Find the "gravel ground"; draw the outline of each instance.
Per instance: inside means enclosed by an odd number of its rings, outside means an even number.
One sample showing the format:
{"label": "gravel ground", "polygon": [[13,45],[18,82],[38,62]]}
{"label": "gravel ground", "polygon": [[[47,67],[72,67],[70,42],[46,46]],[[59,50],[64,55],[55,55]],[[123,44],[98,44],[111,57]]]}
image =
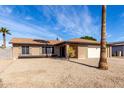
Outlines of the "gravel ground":
{"label": "gravel ground", "polygon": [[124,87],[124,59],[114,58],[108,59],[109,65],[109,70],[105,71],[104,70],[100,70],[96,68],[98,64],[98,59],[91,59],[83,60],[71,59],[71,61],[70,62],[63,59],[54,59],[46,58],[42,58],[40,59],[20,59],[12,61],[10,60],[5,60],[1,61],[0,59],[0,82],[0,87],[22,87],[24,88],[29,87],[27,88],[34,87],[38,88],[43,87],[67,87],[72,87],[81,88],[79,87],[86,88],[84,87],[93,88],[97,88],[102,87],[100,88],[107,87]]}

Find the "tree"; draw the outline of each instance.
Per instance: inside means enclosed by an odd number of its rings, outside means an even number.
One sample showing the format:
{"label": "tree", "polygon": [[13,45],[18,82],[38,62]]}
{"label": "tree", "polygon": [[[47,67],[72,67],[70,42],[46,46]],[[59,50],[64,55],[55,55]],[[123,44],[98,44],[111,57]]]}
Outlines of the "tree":
{"label": "tree", "polygon": [[107,58],[106,53],[106,5],[102,5],[102,20],[101,33],[101,45],[100,56],[99,65],[99,69],[106,70],[108,70]]}
{"label": "tree", "polygon": [[75,52],[73,48],[74,47],[69,47],[68,50],[68,61],[70,57],[74,57],[75,56]]}
{"label": "tree", "polygon": [[7,28],[1,27],[0,31],[3,35],[3,46],[2,44],[3,48],[6,48],[6,34],[12,35],[11,34]]}
{"label": "tree", "polygon": [[90,36],[83,36],[85,37],[80,37],[81,39],[85,39],[89,40],[98,41],[96,39]]}

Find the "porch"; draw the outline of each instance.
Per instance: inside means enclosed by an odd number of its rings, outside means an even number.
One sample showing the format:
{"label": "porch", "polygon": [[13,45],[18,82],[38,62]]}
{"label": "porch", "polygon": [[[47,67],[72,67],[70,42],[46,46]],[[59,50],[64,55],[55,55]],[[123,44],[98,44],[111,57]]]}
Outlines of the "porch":
{"label": "porch", "polygon": [[68,51],[69,53],[69,48],[71,48],[73,52],[72,56],[69,57],[74,58],[78,58],[78,45],[72,44],[66,44],[59,46],[60,48],[60,52],[59,57],[61,57],[68,58],[69,54]]}

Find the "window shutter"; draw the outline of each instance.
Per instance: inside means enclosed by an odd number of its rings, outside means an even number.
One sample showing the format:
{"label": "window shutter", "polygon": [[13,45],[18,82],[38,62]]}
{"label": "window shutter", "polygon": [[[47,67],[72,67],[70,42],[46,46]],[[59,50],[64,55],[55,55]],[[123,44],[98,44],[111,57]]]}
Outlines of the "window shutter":
{"label": "window shutter", "polygon": [[32,47],[29,46],[29,54],[32,55]]}
{"label": "window shutter", "polygon": [[42,52],[41,51],[42,47],[39,47],[39,53],[41,56]]}
{"label": "window shutter", "polygon": [[22,46],[19,46],[18,49],[19,49],[19,53],[17,54],[21,55],[22,53]]}

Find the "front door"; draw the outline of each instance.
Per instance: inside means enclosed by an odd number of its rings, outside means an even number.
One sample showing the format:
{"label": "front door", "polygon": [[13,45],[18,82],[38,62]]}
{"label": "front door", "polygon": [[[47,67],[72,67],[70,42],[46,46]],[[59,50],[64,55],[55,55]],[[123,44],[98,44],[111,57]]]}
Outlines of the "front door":
{"label": "front door", "polygon": [[65,46],[61,46],[63,47],[60,47],[60,55],[61,57],[65,57]]}

